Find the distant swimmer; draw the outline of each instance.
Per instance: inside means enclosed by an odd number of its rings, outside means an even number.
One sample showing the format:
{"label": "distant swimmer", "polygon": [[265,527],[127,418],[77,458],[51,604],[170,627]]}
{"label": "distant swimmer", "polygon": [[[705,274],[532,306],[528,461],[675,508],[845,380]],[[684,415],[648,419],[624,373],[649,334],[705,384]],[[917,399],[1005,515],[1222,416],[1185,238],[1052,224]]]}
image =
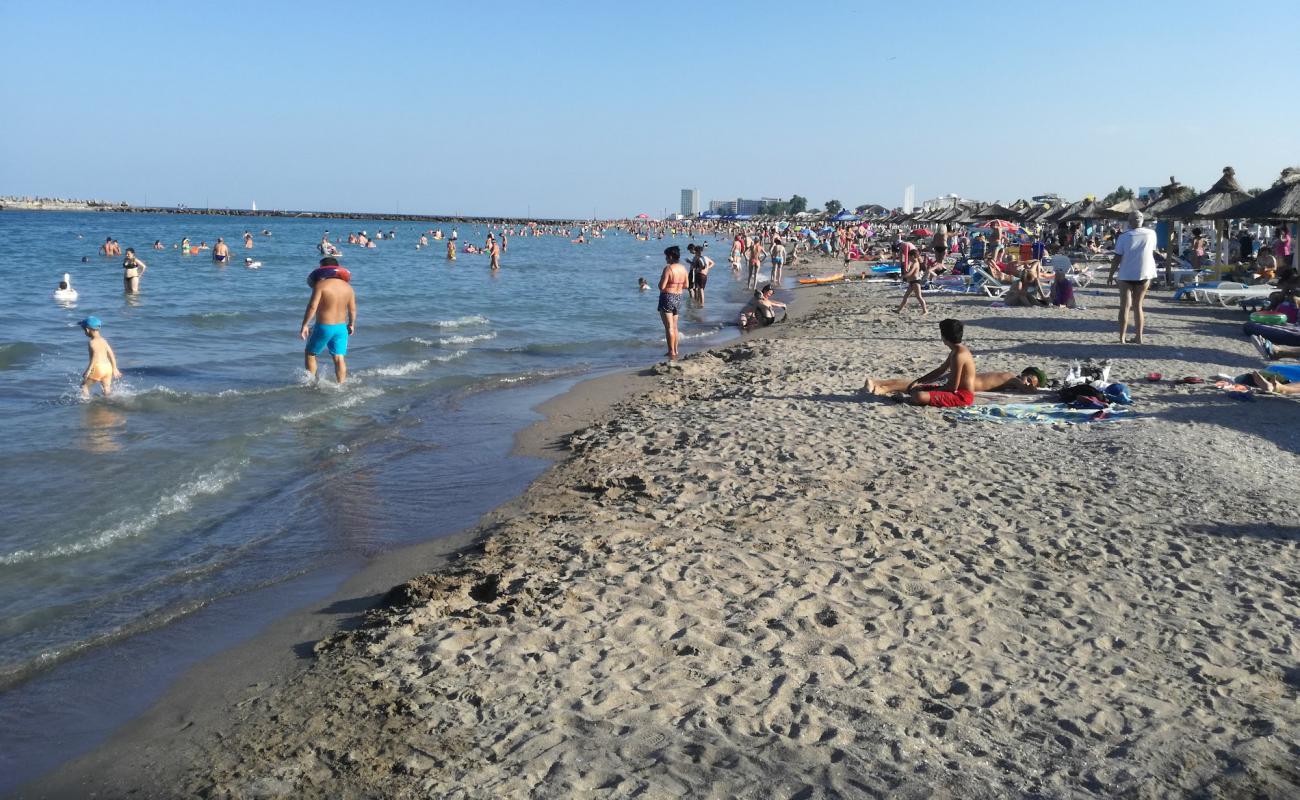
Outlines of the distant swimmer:
{"label": "distant swimmer", "polygon": [[449,239],[452,241],[456,241],[458,238],[458,233],[457,229],[453,228],[450,233]]}
{"label": "distant swimmer", "polygon": [[243,233],[244,247],[247,249],[251,249],[254,247],[253,236],[248,230]]}
{"label": "distant swimmer", "polygon": [[246,257],[244,261],[244,266],[249,269],[260,269],[263,263],[259,261],[255,261],[250,257]]}
{"label": "distant swimmer", "polygon": [[124,291],[130,294],[138,293],[141,276],[147,268],[146,264],[136,256],[133,248],[128,248],[123,262],[123,269]]}
{"label": "distant swimmer", "polygon": [[639,290],[642,292],[648,291],[651,288],[647,281],[644,277],[639,277]]}
{"label": "distant swimmer", "polygon": [[455,244],[454,240],[448,239],[447,242],[447,260],[451,261],[455,261],[457,257],[456,254]]}
{"label": "distant swimmer", "polygon": [[215,245],[212,249],[212,257],[214,262],[218,264],[223,264],[227,262],[229,258],[228,246],[224,243],[224,239],[219,237]]}
{"label": "distant swimmer", "polygon": [[89,316],[79,323],[88,340],[89,363],[83,374],[81,389],[83,398],[89,398],[91,385],[99,382],[103,396],[110,396],[114,379],[120,379],[122,375],[118,369],[114,352],[108,342],[100,334],[101,322],[96,316]]}
{"label": "distant swimmer", "polygon": [[190,239],[187,237],[183,237],[180,244],[181,252],[182,255],[190,255],[191,246]]}
{"label": "distant swimmer", "polygon": [[56,301],[63,303],[70,303],[75,302],[78,298],[78,292],[72,288],[70,274],[64,273],[62,281],[58,284],[58,288],[53,292],[53,296]]}
{"label": "distant swimmer", "polygon": [[[353,333],[357,315],[355,293],[348,281],[340,277],[326,277],[315,282],[300,330],[300,338],[306,340],[305,353],[305,368],[315,379],[317,372],[317,356],[328,347],[334,363],[336,378],[340,384],[345,382],[347,374],[345,359],[349,338]],[[333,257],[325,257],[320,260],[320,268],[338,267],[338,260]],[[315,325],[311,325],[314,317]]]}
{"label": "distant swimmer", "polygon": [[153,249],[158,251],[165,250],[165,246],[160,240],[156,240],[153,245]]}
{"label": "distant swimmer", "polygon": [[339,252],[337,247],[329,241],[327,230],[317,246],[319,254],[323,257],[328,256],[337,256]]}
{"label": "distant swimmer", "polygon": [[267,229],[263,229],[260,233],[264,236],[272,236],[272,232]]}
{"label": "distant swimmer", "polygon": [[491,233],[489,235],[486,248],[490,258],[490,268],[497,271],[500,267],[500,246]]}

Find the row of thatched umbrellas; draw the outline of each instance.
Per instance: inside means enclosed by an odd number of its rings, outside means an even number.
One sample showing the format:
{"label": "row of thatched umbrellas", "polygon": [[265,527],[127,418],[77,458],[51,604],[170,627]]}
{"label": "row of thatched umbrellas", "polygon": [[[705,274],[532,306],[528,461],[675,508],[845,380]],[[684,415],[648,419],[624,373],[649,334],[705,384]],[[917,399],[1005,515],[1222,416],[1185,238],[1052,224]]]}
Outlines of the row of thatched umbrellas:
{"label": "row of thatched umbrellas", "polygon": [[[894,213],[877,221],[889,224],[946,224],[967,225],[989,220],[1000,219],[1025,224],[1054,224],[1103,219],[1124,219],[1131,211],[1141,210],[1146,218],[1166,221],[1215,220],[1221,246],[1226,246],[1227,220],[1249,220],[1265,222],[1294,222],[1300,219],[1300,167],[1287,167],[1270,188],[1254,196],[1242,189],[1236,180],[1233,168],[1225,167],[1221,178],[1206,192],[1195,194],[1172,177],[1156,196],[1150,199],[1132,198],[1105,208],[1093,198],[1062,206],[1036,205],[1022,200],[1007,206],[994,203],[972,207],[958,206],[909,214]],[[1300,268],[1300,248],[1293,247],[1296,267]]]}
{"label": "row of thatched umbrellas", "polygon": [[994,203],[975,206],[958,206],[908,214],[895,213],[876,221],[888,224],[927,223],[973,224],[985,220],[1002,219],[1019,223],[1054,223],[1103,219],[1124,219],[1132,210],[1141,210],[1148,219],[1179,221],[1198,219],[1232,219],[1270,221],[1300,220],[1300,168],[1288,167],[1272,187],[1254,197],[1241,188],[1231,167],[1226,167],[1222,176],[1207,192],[1197,195],[1173,178],[1150,200],[1133,198],[1105,208],[1093,198],[1062,206],[1036,205],[1022,200],[1007,206]]}

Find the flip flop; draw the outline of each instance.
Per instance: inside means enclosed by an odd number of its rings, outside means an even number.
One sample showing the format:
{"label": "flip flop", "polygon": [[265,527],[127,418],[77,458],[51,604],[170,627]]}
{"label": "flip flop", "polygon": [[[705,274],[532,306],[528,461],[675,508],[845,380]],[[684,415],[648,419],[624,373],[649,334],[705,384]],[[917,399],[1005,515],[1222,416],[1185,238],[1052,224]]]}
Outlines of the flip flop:
{"label": "flip flop", "polygon": [[1188,376],[1181,379],[1180,382],[1184,384],[1204,384],[1204,379],[1199,377],[1193,376]]}
{"label": "flip flop", "polygon": [[1158,372],[1152,372],[1147,375],[1146,379],[1151,382],[1160,382],[1163,378],[1162,374]]}

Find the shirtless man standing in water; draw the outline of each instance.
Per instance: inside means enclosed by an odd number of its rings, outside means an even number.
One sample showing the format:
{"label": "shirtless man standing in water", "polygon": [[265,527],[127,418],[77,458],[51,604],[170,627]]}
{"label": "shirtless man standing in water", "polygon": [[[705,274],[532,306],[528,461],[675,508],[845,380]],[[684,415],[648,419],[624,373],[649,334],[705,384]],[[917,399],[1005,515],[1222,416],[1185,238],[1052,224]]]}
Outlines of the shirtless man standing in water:
{"label": "shirtless man standing in water", "polygon": [[[349,283],[341,278],[326,278],[316,282],[306,309],[300,331],[300,338],[306,340],[305,357],[305,368],[315,379],[317,371],[317,356],[328,347],[334,363],[337,382],[341,384],[346,381],[347,371],[345,359],[349,337],[353,334],[357,313],[355,294]],[[320,267],[338,267],[338,261],[333,256],[320,259]],[[310,326],[314,316],[316,325]]]}
{"label": "shirtless man standing in water", "polygon": [[224,243],[224,239],[219,237],[216,244],[212,250],[212,256],[215,263],[224,264],[229,260],[229,251],[228,246]]}

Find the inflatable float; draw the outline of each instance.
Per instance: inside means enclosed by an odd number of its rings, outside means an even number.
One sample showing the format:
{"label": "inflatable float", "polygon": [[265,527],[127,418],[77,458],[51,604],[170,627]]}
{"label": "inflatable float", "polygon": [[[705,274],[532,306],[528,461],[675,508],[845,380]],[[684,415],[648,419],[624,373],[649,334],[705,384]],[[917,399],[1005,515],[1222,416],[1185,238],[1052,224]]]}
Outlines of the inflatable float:
{"label": "inflatable float", "polygon": [[63,273],[63,286],[67,287],[56,289],[53,293],[53,298],[59,302],[75,302],[78,298],[78,292],[72,286],[71,278],[69,273]]}
{"label": "inflatable float", "polygon": [[1283,377],[1290,383],[1300,383],[1300,365],[1291,365],[1271,364],[1259,372],[1270,373]]}
{"label": "inflatable float", "polygon": [[1290,346],[1300,346],[1300,326],[1286,325],[1273,325],[1254,322],[1247,322],[1243,327],[1243,331],[1247,336],[1258,335],[1275,344]]}
{"label": "inflatable float", "polygon": [[845,278],[843,273],[836,274],[827,276],[802,278],[797,281],[802,285],[816,285],[827,284],[841,281]]}
{"label": "inflatable float", "polygon": [[335,278],[350,282],[351,274],[349,270],[343,267],[336,267],[324,267],[318,268],[312,271],[307,278],[307,284],[313,288],[319,281],[327,279]]}

